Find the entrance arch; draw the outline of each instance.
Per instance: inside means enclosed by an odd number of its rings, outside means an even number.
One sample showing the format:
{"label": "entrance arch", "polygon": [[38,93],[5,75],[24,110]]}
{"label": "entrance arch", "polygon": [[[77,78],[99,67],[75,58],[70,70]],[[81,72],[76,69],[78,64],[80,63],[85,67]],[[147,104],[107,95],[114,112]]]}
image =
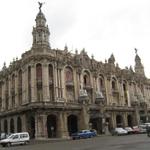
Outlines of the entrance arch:
{"label": "entrance arch", "polygon": [[121,115],[117,115],[116,118],[116,126],[118,127],[122,127],[123,125],[123,119]]}
{"label": "entrance arch", "polygon": [[47,118],[47,126],[48,138],[52,138],[57,136],[57,133],[56,135],[57,131],[57,125],[56,121],[57,119],[55,115],[48,115]]}
{"label": "entrance arch", "polygon": [[28,128],[30,136],[31,139],[35,138],[35,118],[32,116],[30,116],[29,121],[29,130]]}
{"label": "entrance arch", "polygon": [[73,115],[69,115],[71,116],[68,116],[67,120],[68,128],[69,135],[72,135],[70,134],[74,133],[78,131],[78,127],[77,116]]}
{"label": "entrance arch", "polygon": [[132,120],[132,116],[130,115],[127,116],[128,126],[131,127],[133,126]]}
{"label": "entrance arch", "polygon": [[22,121],[20,117],[18,117],[17,120],[17,132],[22,132]]}
{"label": "entrance arch", "polygon": [[14,119],[11,119],[10,122],[10,133],[14,133]]}
{"label": "entrance arch", "polygon": [[8,133],[8,125],[7,120],[4,120],[4,132],[7,133]]}

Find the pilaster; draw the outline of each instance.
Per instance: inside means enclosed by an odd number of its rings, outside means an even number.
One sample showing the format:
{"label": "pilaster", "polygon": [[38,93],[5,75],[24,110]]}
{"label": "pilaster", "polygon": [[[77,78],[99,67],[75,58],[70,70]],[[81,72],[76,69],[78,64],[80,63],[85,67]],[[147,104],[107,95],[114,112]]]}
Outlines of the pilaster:
{"label": "pilaster", "polygon": [[58,117],[58,121],[57,128],[58,129],[57,133],[58,137],[63,138],[68,138],[69,136],[68,130],[67,127],[67,116],[66,112],[61,112]]}
{"label": "pilaster", "polygon": [[31,66],[31,102],[33,102],[37,101],[37,94],[36,81],[36,68],[34,64]]}
{"label": "pilaster", "polygon": [[43,67],[42,71],[43,77],[42,75],[43,80],[42,78],[43,82],[42,80],[43,84],[43,101],[49,101],[50,99],[49,85],[49,78],[48,74],[49,76],[48,68],[48,64],[44,64]]}
{"label": "pilaster", "polygon": [[8,98],[9,96],[8,103],[8,109],[11,109],[12,107],[12,98],[11,95],[12,97],[11,92],[11,85],[12,87],[10,78],[8,78]]}
{"label": "pilaster", "polygon": [[19,100],[18,91],[18,76],[15,71],[15,106],[16,108],[19,104]]}
{"label": "pilaster", "polygon": [[5,80],[2,86],[2,110],[3,112],[6,108],[5,104],[7,103],[5,103],[6,99],[5,93],[6,91],[6,83]]}
{"label": "pilaster", "polygon": [[47,138],[47,131],[46,126],[47,128],[46,123],[46,115],[44,114],[37,114],[35,117],[35,131],[36,129],[35,133],[36,133],[35,137],[38,138]]}

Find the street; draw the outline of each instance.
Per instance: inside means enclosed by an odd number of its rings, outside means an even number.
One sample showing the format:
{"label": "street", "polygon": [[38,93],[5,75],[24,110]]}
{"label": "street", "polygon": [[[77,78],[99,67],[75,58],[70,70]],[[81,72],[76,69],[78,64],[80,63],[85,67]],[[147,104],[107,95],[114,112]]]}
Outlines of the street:
{"label": "street", "polygon": [[32,142],[28,145],[17,146],[13,146],[10,148],[4,148],[0,146],[0,150],[10,149],[13,150],[149,150],[150,148],[150,138],[148,138],[146,134],[139,134],[135,135],[117,136],[102,136],[88,139],[74,140],[63,140],[55,141],[51,140],[47,141]]}

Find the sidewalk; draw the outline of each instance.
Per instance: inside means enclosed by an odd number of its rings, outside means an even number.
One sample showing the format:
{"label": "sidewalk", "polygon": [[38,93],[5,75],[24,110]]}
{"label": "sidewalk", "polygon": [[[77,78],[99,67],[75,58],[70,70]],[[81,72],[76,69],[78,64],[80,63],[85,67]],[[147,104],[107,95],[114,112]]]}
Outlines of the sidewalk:
{"label": "sidewalk", "polygon": [[56,142],[67,141],[71,140],[71,138],[40,138],[38,139],[31,139],[30,142],[31,144],[35,144],[48,143],[52,143]]}

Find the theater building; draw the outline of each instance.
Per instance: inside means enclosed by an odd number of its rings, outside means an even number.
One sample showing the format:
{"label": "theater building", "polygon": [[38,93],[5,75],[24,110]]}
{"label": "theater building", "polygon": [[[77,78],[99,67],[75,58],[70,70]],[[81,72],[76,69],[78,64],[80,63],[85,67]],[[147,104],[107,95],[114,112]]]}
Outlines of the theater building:
{"label": "theater building", "polygon": [[90,58],[84,48],[81,52],[70,53],[66,45],[63,50],[51,48],[49,41],[50,32],[48,27],[46,24],[46,18],[40,8],[35,20],[36,24],[32,31],[33,41],[31,49],[23,53],[21,59],[16,59],[7,67],[4,65],[0,72],[0,128],[1,132],[11,133],[25,131],[30,133],[31,138],[51,138],[55,137],[66,138],[72,133],[82,129],[87,129],[92,128],[96,129],[99,134],[105,133],[105,129],[108,125],[108,128],[132,126],[137,125],[142,122],[146,122],[150,121],[150,80],[145,76],[144,67],[139,56],[136,51],[135,58],[135,65],[134,69],[130,68],[121,69],[118,64],[115,63],[115,58],[112,53],[109,59],[104,62],[96,61],[93,56]]}

